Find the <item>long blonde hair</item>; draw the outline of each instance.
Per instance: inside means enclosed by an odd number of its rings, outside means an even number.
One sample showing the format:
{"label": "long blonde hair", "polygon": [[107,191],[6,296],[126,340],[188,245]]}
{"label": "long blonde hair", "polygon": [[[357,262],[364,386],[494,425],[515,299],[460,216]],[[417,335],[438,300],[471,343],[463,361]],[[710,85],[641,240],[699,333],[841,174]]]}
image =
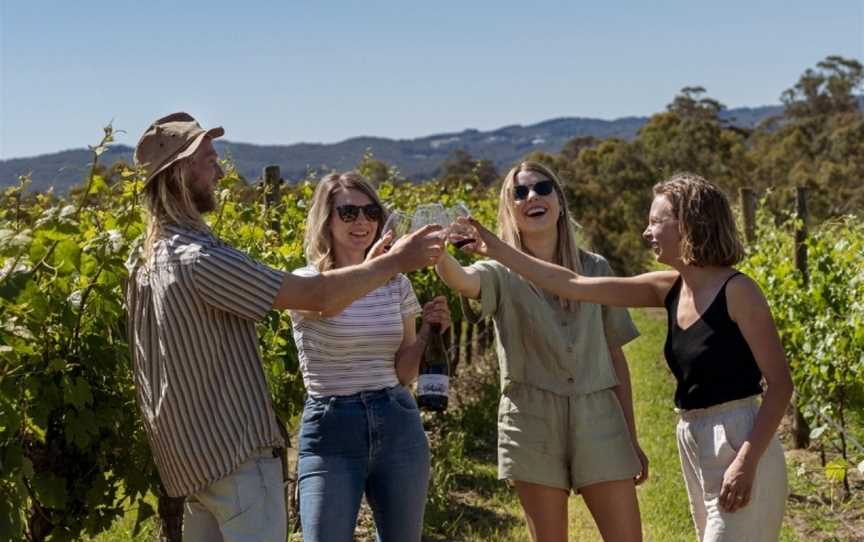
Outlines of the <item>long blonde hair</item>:
{"label": "long blonde hair", "polygon": [[363,193],[382,209],[382,216],[378,222],[371,246],[380,238],[384,224],[387,218],[386,211],[380,200],[375,189],[367,179],[355,171],[350,171],[343,173],[331,173],[322,178],[316,187],[312,199],[312,204],[307,219],[304,240],[304,251],[308,264],[313,266],[319,271],[325,271],[335,268],[335,260],[332,247],[332,236],[329,224],[334,213],[333,202],[335,194],[339,191],[353,189]]}
{"label": "long blonde hair", "polygon": [[[557,221],[557,241],[554,259],[555,263],[578,273],[582,272],[581,253],[576,241],[577,237],[575,232],[576,222],[571,218],[563,188],[563,184],[554,171],[539,162],[525,161],[512,168],[505,177],[500,192],[498,214],[498,234],[505,242],[522,251],[530,254],[529,250],[523,244],[513,212],[514,203],[513,194],[517,176],[521,172],[535,172],[552,181],[561,212]],[[577,309],[579,305],[578,301],[559,298],[562,307],[572,311]]]}
{"label": "long blonde hair", "polygon": [[724,192],[701,176],[686,172],[679,173],[653,186],[654,196],[662,195],[668,198],[673,208],[673,214],[678,222],[681,239],[680,250],[683,263],[696,266],[731,266],[740,262],[745,256],[729,201]]}
{"label": "long blonde hair", "polygon": [[196,230],[205,231],[207,226],[193,199],[192,192],[189,186],[192,180],[188,170],[188,159],[183,159],[173,164],[150,180],[145,187],[142,196],[146,214],[146,232],[143,252],[145,260],[149,259],[154,243],[161,233],[163,228],[167,224],[172,224]]}

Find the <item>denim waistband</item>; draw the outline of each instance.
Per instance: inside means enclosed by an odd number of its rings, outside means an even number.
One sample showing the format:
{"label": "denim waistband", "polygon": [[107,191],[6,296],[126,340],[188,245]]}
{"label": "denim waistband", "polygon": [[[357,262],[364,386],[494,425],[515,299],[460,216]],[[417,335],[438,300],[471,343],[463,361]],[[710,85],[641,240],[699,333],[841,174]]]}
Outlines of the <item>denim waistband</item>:
{"label": "denim waistband", "polygon": [[400,385],[396,385],[391,387],[374,390],[368,390],[348,395],[316,396],[309,396],[307,400],[326,403],[340,403],[344,404],[357,403],[363,403],[389,396],[392,392],[397,391]]}
{"label": "denim waistband", "polygon": [[676,408],[675,410],[683,421],[690,421],[745,407],[758,404],[756,395],[748,397],[730,401],[704,408],[694,409],[682,409]]}

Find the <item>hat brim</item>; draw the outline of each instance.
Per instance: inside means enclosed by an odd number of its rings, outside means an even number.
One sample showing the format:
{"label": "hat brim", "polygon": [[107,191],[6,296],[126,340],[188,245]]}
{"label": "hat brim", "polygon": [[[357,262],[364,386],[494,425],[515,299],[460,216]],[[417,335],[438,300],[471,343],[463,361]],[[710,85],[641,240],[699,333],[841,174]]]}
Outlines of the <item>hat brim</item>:
{"label": "hat brim", "polygon": [[224,129],[220,126],[201,132],[187,145],[169,159],[157,169],[152,172],[145,181],[144,186],[146,187],[159,174],[178,161],[193,155],[206,137],[213,139],[221,137],[225,134]]}

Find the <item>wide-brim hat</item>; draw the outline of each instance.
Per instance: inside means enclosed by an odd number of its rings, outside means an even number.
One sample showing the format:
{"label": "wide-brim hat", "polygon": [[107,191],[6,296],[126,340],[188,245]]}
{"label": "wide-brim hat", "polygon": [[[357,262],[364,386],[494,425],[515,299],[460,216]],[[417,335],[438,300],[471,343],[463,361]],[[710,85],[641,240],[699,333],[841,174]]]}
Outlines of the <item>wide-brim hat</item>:
{"label": "wide-brim hat", "polygon": [[159,119],[152,123],[144,133],[137,144],[134,155],[135,163],[144,168],[145,174],[145,186],[149,184],[153,178],[176,162],[191,155],[195,152],[206,137],[213,139],[224,135],[224,129],[220,127],[204,130],[192,116],[184,112],[177,112]]}

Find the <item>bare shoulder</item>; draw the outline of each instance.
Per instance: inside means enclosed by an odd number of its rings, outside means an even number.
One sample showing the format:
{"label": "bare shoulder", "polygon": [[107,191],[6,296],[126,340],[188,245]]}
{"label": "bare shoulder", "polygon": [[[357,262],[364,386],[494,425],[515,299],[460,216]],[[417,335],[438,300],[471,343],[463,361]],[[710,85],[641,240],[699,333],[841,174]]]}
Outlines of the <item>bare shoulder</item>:
{"label": "bare shoulder", "polygon": [[750,277],[742,272],[730,278],[726,286],[727,292],[727,299],[733,299],[745,302],[751,302],[758,299],[764,299],[761,289],[757,283]]}
{"label": "bare shoulder", "polygon": [[740,272],[728,281],[726,288],[726,300],[729,313],[733,320],[737,321],[767,311],[768,307],[767,301],[758,284],[750,277]]}

